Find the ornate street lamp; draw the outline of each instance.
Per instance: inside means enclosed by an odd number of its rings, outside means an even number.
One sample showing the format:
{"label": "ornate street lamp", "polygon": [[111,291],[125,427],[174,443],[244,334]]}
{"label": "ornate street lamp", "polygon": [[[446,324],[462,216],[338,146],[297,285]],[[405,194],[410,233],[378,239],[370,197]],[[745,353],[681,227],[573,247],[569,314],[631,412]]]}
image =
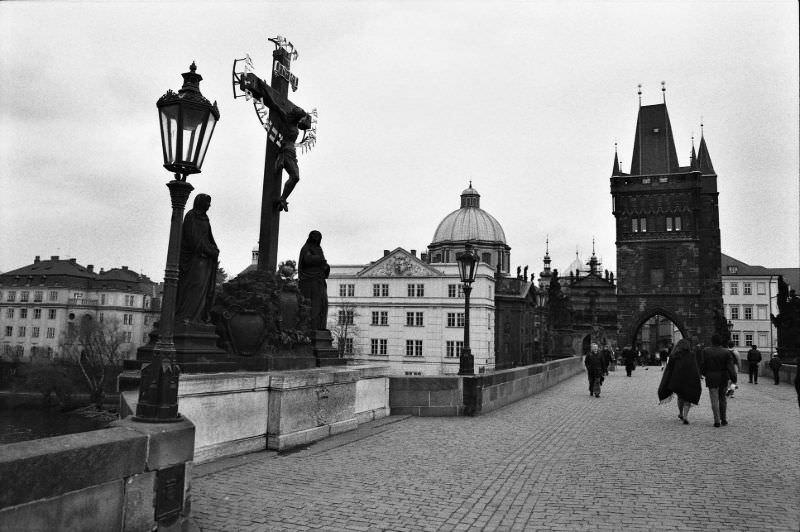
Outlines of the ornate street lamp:
{"label": "ornate street lamp", "polygon": [[173,364],[176,352],[173,339],[181,241],[181,229],[185,205],[193,188],[186,180],[188,175],[200,172],[210,139],[220,115],[215,101],[213,105],[200,93],[199,86],[202,76],[196,73],[196,66],[194,62],[190,65],[190,72],[183,73],[184,84],[177,94],[170,89],[157,102],[160,122],[164,167],[174,173],[175,179],[168,183],[172,205],[172,213],[161,310],[158,333],[159,337],[153,350],[152,361],[142,367],[140,388],[135,420],[149,422],[172,422],[180,420],[177,397],[180,368]]}
{"label": "ornate street lamp", "polygon": [[548,291],[543,287],[536,291],[536,297],[539,314],[539,348],[539,362],[544,362],[544,310],[548,300]]}
{"label": "ornate street lamp", "polygon": [[456,259],[458,266],[460,278],[463,284],[463,288],[465,299],[464,344],[459,359],[460,363],[459,368],[459,375],[474,375],[474,358],[471,352],[469,341],[469,321],[470,309],[469,305],[471,289],[471,285],[475,280],[478,258],[474,252],[471,244],[467,243],[465,247],[465,251],[457,254]]}

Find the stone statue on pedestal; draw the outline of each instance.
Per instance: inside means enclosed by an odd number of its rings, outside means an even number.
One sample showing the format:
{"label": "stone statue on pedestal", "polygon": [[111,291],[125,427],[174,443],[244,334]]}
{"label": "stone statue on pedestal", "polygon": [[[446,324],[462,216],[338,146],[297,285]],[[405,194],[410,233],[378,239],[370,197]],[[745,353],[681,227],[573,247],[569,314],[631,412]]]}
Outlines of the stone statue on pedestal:
{"label": "stone statue on pedestal", "polygon": [[322,236],[319,231],[314,230],[309,233],[307,241],[301,249],[298,263],[299,279],[299,288],[304,297],[310,299],[311,307],[310,324],[313,331],[327,329],[328,302],[326,281],[330,272],[330,268],[325,258],[320,244]]}
{"label": "stone statue on pedestal", "polygon": [[186,214],[183,223],[179,267],[179,276],[176,306],[176,318],[177,322],[204,323],[209,321],[209,310],[213,304],[219,251],[213,237],[207,212],[210,207],[211,197],[206,194],[198,194],[194,200],[193,208]]}

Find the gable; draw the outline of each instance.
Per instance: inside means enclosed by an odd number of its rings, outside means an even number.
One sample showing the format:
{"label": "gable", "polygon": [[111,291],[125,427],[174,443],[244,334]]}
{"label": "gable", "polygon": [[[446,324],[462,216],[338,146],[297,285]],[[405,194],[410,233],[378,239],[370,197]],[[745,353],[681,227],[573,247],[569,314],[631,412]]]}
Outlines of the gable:
{"label": "gable", "polygon": [[433,268],[402,248],[396,248],[396,249],[359,272],[357,277],[441,277],[443,273]]}

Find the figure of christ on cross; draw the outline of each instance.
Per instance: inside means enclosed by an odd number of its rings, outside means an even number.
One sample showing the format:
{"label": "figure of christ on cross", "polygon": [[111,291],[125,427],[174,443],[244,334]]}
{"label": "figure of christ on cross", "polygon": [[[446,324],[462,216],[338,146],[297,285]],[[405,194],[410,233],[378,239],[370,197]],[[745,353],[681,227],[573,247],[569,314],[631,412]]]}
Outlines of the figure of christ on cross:
{"label": "figure of christ on cross", "polygon": [[312,124],[312,119],[310,115],[281,95],[261,79],[250,72],[241,76],[240,81],[240,86],[243,91],[249,91],[256,98],[261,100],[268,108],[276,113],[280,120],[275,125],[283,137],[276,161],[276,171],[280,177],[280,170],[285,170],[288,176],[281,195],[276,204],[279,211],[288,211],[288,204],[287,199],[299,180],[299,170],[295,145],[300,130],[308,130]]}

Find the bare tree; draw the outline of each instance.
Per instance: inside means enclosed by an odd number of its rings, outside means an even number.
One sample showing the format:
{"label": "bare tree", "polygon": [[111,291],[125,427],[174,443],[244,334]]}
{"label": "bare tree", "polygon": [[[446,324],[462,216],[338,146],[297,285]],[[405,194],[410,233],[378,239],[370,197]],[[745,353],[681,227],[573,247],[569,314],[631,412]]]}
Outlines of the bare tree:
{"label": "bare tree", "polygon": [[97,322],[91,315],[86,314],[77,325],[71,325],[61,338],[60,345],[60,357],[76,364],[80,369],[90,393],[91,400],[99,410],[105,397],[105,388],[108,378],[116,378],[116,370],[120,367],[125,351],[122,346],[125,342],[125,332],[120,330],[119,320],[110,320],[103,323]]}
{"label": "bare tree", "polygon": [[356,340],[359,336],[360,332],[359,328],[357,324],[357,319],[360,315],[355,304],[350,302],[344,301],[332,309],[335,311],[329,314],[329,329],[332,335],[336,340],[340,357],[358,354],[360,350],[356,345]]}

